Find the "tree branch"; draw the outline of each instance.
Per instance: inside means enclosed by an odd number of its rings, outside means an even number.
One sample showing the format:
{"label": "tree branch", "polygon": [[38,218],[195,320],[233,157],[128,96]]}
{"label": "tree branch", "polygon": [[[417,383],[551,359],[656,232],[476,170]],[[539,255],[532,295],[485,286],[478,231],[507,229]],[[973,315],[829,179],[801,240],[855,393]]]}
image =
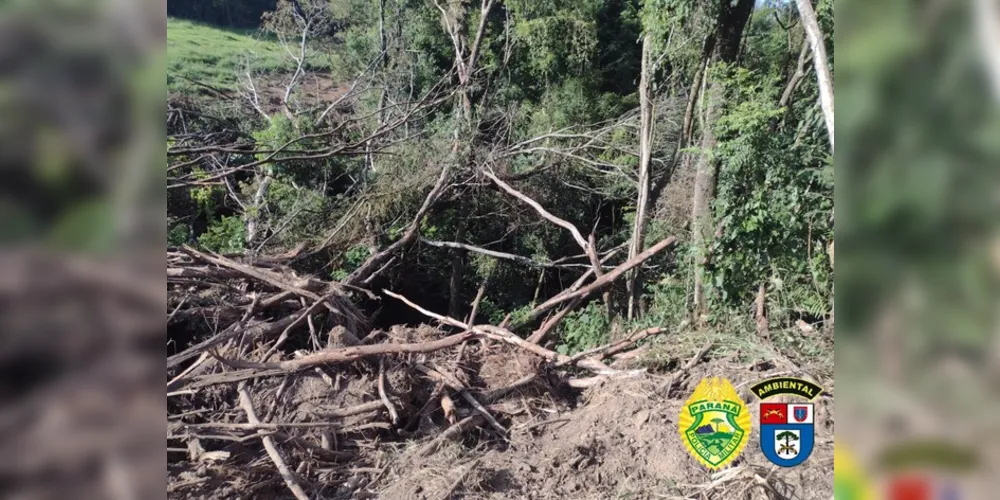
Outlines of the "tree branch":
{"label": "tree branch", "polygon": [[[288,488],[297,500],[309,500],[309,497],[298,483],[294,475],[284,460],[274,441],[274,438],[263,430],[259,431],[264,446],[267,453],[278,470],[280,475]],[[254,410],[252,400],[246,388],[241,385],[239,392],[240,405],[246,414],[249,423],[259,427],[261,423]]]}
{"label": "tree branch", "polygon": [[446,180],[450,171],[450,164],[446,163],[441,172],[434,186],[428,194],[409,227],[403,237],[398,240],[385,249],[370,257],[344,280],[345,285],[360,286],[380,269],[382,265],[397,253],[406,249],[418,238],[420,226],[429,209],[445,189]]}
{"label": "tree branch", "polygon": [[562,303],[578,298],[583,298],[611,283],[623,274],[642,263],[654,255],[676,243],[676,238],[672,236],[665,239],[617,267],[592,283],[574,292],[560,294],[533,309],[525,320],[514,328],[534,321],[547,311]]}
{"label": "tree branch", "polygon": [[518,191],[505,182],[500,179],[492,172],[488,170],[484,170],[484,174],[496,183],[503,190],[527,204],[533,208],[544,218],[555,224],[568,230],[571,234],[577,243],[589,256],[590,252],[587,242],[579,231],[573,224],[550,213],[538,203],[529,197]]}

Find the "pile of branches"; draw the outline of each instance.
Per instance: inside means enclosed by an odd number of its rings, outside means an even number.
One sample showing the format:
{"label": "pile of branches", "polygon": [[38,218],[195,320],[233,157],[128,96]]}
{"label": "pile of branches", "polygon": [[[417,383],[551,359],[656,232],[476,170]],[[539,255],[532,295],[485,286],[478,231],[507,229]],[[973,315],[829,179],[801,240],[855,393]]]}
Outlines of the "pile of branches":
{"label": "pile of branches", "polygon": [[[569,357],[544,347],[545,335],[567,311],[655,253],[673,244],[671,237],[586,284],[582,280],[536,307],[527,317],[545,320],[531,335],[518,335],[508,319],[498,325],[474,324],[476,302],[468,318],[458,319],[431,312],[407,297],[383,289],[384,300],[399,300],[425,315],[437,327],[372,329],[356,303],[363,297],[377,299],[358,274],[336,283],[298,274],[289,265],[298,252],[270,258],[219,255],[186,247],[168,250],[168,386],[168,452],[172,495],[183,496],[185,487],[202,488],[213,478],[240,490],[238,496],[286,487],[295,497],[350,496],[363,489],[370,491],[388,467],[376,443],[414,444],[408,453],[420,458],[434,453],[445,441],[472,438],[503,445],[518,413],[503,400],[533,392],[565,393],[610,379],[640,376],[645,371],[621,369],[615,359],[629,358],[638,342],[664,331],[653,327]],[[522,368],[501,382],[483,375],[492,355],[494,366]],[[375,255],[365,268],[375,268],[385,255]]]}

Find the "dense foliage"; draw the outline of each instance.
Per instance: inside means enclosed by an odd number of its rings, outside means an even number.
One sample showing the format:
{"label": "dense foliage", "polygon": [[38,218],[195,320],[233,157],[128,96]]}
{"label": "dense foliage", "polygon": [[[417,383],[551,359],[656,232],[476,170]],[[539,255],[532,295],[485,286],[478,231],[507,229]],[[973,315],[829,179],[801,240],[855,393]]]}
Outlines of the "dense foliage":
{"label": "dense foliage", "polygon": [[[419,242],[393,259],[366,284],[415,297],[432,310],[465,317],[478,294],[478,319],[498,322],[509,314],[514,324],[535,305],[571,285],[591,265],[575,237],[502,188],[501,181],[580,230],[585,240],[592,231],[597,252],[611,267],[623,263],[638,215],[644,103],[649,105],[650,192],[643,248],[674,234],[680,246],[646,262],[638,279],[642,292],[637,314],[629,316],[624,285],[579,306],[558,327],[560,351],[576,351],[606,340],[610,332],[650,323],[677,323],[692,313],[692,275],[707,274],[709,308],[693,319],[722,326],[746,324],[762,285],[771,329],[829,320],[832,314],[833,162],[808,45],[793,2],[757,2],[746,20],[727,3],[686,0],[516,0],[476,2],[428,2],[421,0],[281,0],[264,14],[261,35],[284,47],[286,73],[280,82],[247,74],[239,93],[171,123],[170,241],[220,252],[275,254],[308,240],[311,251],[295,263],[304,270],[344,280],[380,251],[401,240],[446,165],[449,182],[419,223]],[[691,201],[696,164],[707,161],[715,171],[711,217],[716,228],[705,260],[690,247]],[[266,2],[250,2],[237,18],[228,18],[227,2],[210,2],[202,7],[170,3],[176,15],[239,26]],[[822,0],[816,7],[832,68],[833,2]],[[712,49],[715,40],[738,40],[736,60],[727,63]],[[316,92],[305,77],[316,74],[337,84],[337,91]],[[506,258],[439,243],[452,242],[522,258]],[[221,147],[210,161],[199,159],[199,147]],[[179,93],[172,97],[178,111],[191,103]],[[382,314],[404,314],[384,304]],[[644,76],[651,90],[640,92]]]}

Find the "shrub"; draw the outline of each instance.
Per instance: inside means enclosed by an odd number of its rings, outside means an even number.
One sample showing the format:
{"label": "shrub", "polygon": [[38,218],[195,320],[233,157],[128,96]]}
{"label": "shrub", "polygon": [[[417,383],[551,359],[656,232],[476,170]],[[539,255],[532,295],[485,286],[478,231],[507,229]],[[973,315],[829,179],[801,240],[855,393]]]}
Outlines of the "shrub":
{"label": "shrub", "polygon": [[205,249],[220,253],[238,253],[244,251],[245,239],[245,228],[241,219],[235,216],[224,216],[219,220],[210,225],[205,233],[199,236],[198,241],[199,245]]}
{"label": "shrub", "polygon": [[585,307],[567,315],[561,324],[560,342],[556,347],[557,352],[568,355],[576,353],[609,341],[611,327],[604,303],[593,301]]}

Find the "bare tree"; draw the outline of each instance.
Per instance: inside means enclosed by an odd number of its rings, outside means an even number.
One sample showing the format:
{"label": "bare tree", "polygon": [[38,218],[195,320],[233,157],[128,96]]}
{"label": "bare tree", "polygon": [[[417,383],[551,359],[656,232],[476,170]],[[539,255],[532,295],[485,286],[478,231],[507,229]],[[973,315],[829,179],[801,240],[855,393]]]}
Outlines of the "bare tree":
{"label": "bare tree", "polygon": [[435,0],[434,4],[442,14],[442,22],[448,34],[452,41],[455,52],[455,66],[457,70],[460,85],[459,94],[461,101],[460,111],[467,123],[471,118],[471,102],[468,92],[468,87],[475,72],[479,51],[484,36],[488,15],[495,4],[494,0],[481,0],[479,24],[473,42],[469,44],[465,19],[468,14],[466,10],[465,2],[447,2],[443,7],[439,1]]}
{"label": "bare tree", "polygon": [[[277,13],[271,13],[266,23],[276,36],[288,56],[295,64],[295,69],[284,85],[280,100],[281,111],[293,124],[298,111],[292,102],[295,91],[305,76],[309,41],[323,14],[323,9],[310,4],[308,9],[303,9],[299,2],[292,1],[292,16],[283,23]],[[244,215],[248,248],[253,248],[261,233],[261,217],[267,210],[267,195],[273,180],[273,165],[264,164],[254,168],[256,189],[254,194],[245,206]],[[270,123],[274,122],[272,114],[265,110],[257,84],[247,62],[245,71],[246,83],[241,93],[245,100],[262,116]]]}
{"label": "bare tree", "polygon": [[[636,212],[632,235],[629,247],[628,259],[632,259],[642,251],[644,245],[650,190],[650,174],[649,170],[651,157],[653,128],[653,108],[651,92],[652,64],[650,55],[652,42],[652,35],[647,32],[643,38],[641,72],[639,88],[640,106],[639,155]],[[626,284],[628,295],[628,305],[627,316],[631,321],[636,315],[635,307],[641,286],[638,286],[639,268],[630,271]]]}
{"label": "bare tree", "polygon": [[813,53],[813,60],[818,82],[820,102],[824,117],[832,153],[834,147],[834,105],[833,78],[828,63],[823,35],[820,29],[813,6],[809,0],[796,0],[801,19],[810,45]]}

